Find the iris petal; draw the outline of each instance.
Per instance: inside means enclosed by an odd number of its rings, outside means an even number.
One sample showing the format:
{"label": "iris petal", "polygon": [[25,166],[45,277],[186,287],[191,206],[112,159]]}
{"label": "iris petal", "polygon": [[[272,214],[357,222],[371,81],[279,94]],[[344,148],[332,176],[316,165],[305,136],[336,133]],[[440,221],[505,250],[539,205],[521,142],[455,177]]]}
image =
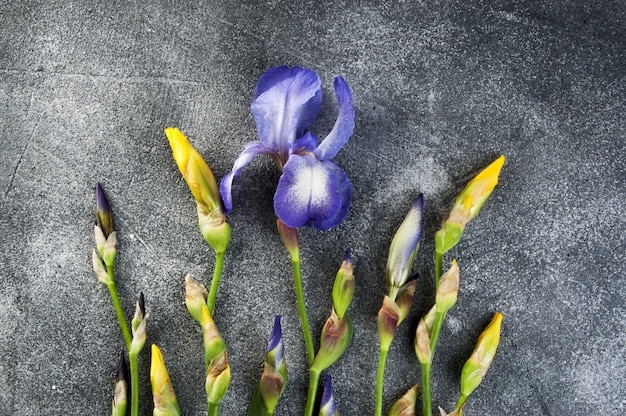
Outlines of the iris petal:
{"label": "iris petal", "polygon": [[339,112],[338,117],[333,128],[326,138],[322,141],[314,153],[320,160],[325,160],[332,159],[346,143],[354,131],[354,120],[355,114],[353,105],[351,92],[345,80],[341,77],[336,77],[334,81],[334,86],[339,106]]}
{"label": "iris petal", "polygon": [[233,180],[235,176],[238,176],[242,169],[250,163],[256,155],[271,152],[259,142],[252,142],[247,144],[245,149],[237,158],[230,173],[225,176],[220,183],[220,192],[225,211],[225,213],[229,213],[232,209],[232,198],[231,189]]}
{"label": "iris petal", "polygon": [[319,77],[314,71],[297,67],[290,67],[281,66],[272,69],[263,74],[257,84],[256,97],[251,106],[260,140],[265,146],[285,159],[296,139],[303,136],[305,130],[313,123],[320,109],[322,96]]}
{"label": "iris petal", "polygon": [[338,225],[346,216],[350,202],[351,194],[351,186],[344,172],[331,161],[321,161],[311,154],[298,155],[292,154],[284,168],[283,174],[280,178],[274,199],[274,208],[277,215],[285,224],[293,228],[308,226],[319,229],[327,229]]}

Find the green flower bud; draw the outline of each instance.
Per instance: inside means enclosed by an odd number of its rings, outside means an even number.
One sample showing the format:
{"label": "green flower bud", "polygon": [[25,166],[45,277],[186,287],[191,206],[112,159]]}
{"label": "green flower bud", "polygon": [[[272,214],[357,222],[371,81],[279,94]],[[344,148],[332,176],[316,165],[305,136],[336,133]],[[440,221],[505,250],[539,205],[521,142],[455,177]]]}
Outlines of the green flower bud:
{"label": "green flower bud", "polygon": [[199,323],[202,324],[202,310],[204,306],[205,308],[208,297],[208,292],[203,284],[191,278],[188,273],[185,277],[185,302],[187,309],[192,317]]}
{"label": "green flower bud", "polygon": [[334,309],[323,327],[320,342],[320,347],[309,370],[319,372],[327,368],[340,358],[340,357],[347,348],[351,341],[353,333],[352,322],[347,314],[341,319],[338,318]]}
{"label": "green flower bud", "polygon": [[106,242],[102,250],[102,258],[107,267],[113,267],[116,255],[116,233],[114,230],[107,238]]}
{"label": "green flower bud", "polygon": [[496,312],[492,320],[485,330],[483,331],[478,340],[475,348],[472,354],[462,369],[461,378],[461,397],[457,409],[461,406],[473,391],[478,387],[492,362],[499,343],[502,318],[502,313]]}
{"label": "green flower bud", "polygon": [[334,309],[339,319],[343,318],[352,300],[355,290],[355,279],[353,273],[353,268],[350,257],[350,249],[347,249],[345,258],[336,276],[332,292]]}
{"label": "green flower bud", "polygon": [[131,343],[129,354],[138,355],[145,343],[147,335],[146,327],[147,323],[147,315],[145,311],[145,302],[143,293],[140,293],[140,297],[136,304],[135,314],[131,322],[132,333],[133,337]]}
{"label": "green flower bud", "polygon": [[106,285],[111,284],[112,282],[111,278],[108,273],[97,252],[96,249],[93,249],[92,254],[92,258],[93,268],[97,278],[102,283]]}
{"label": "green flower bud", "polygon": [[455,305],[457,298],[459,288],[460,270],[455,259],[453,260],[450,268],[441,278],[436,294],[436,308],[438,313],[445,313]]}
{"label": "green flower bud", "polygon": [[231,375],[230,367],[227,356],[227,352],[224,348],[222,352],[212,358],[207,369],[207,374],[205,387],[208,401],[215,404],[220,403],[226,392],[229,386]]}
{"label": "green flower bud", "polygon": [[227,355],[226,345],[208,311],[208,307],[205,304],[202,309],[202,320],[205,363],[207,375],[205,384],[208,401],[215,404],[220,403],[226,392],[230,382],[231,373]]}
{"label": "green flower bud", "polygon": [[127,366],[123,349],[121,353],[115,380],[114,395],[112,402],[112,416],[125,416],[127,407],[128,381],[129,380]]}

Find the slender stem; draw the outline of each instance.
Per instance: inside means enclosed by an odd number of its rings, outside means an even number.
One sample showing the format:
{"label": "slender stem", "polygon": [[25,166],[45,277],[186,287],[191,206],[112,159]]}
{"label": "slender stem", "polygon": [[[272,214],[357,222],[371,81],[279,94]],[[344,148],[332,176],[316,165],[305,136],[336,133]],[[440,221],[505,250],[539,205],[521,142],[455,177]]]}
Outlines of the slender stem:
{"label": "slender stem", "polygon": [[376,384],[376,391],[375,414],[377,416],[382,416],[383,389],[384,375],[388,351],[381,349],[379,355],[378,367],[377,371]]}
{"label": "slender stem", "polygon": [[223,268],[224,258],[224,252],[217,252],[216,257],[213,278],[211,282],[210,289],[207,301],[207,305],[211,316],[213,316],[219,283],[220,281]]}
{"label": "slender stem", "polygon": [[320,372],[315,370],[310,369],[310,374],[308,392],[305,411],[305,416],[312,416],[313,414],[315,400],[318,387],[319,384]]}
{"label": "slender stem", "polygon": [[219,413],[220,403],[215,403],[208,401],[208,416],[217,416]]}
{"label": "slender stem", "polygon": [[432,416],[432,409],[431,386],[431,363],[425,364],[420,364],[421,368],[422,382],[422,392],[423,412],[423,416]]}
{"label": "slender stem", "polygon": [[299,257],[294,256],[292,259],[292,265],[294,277],[295,289],[298,309],[308,357],[309,366],[311,366],[315,357],[315,354],[312,337],[309,325],[303,291]]}
{"label": "slender stem", "polygon": [[435,279],[436,287],[435,285],[436,290],[438,288],[440,279],[442,275],[443,261],[443,253],[435,252]]}
{"label": "slender stem", "polygon": [[112,266],[108,268],[108,273],[110,277],[110,283],[107,284],[116,313],[119,324],[123,334],[127,349],[130,350],[130,345],[132,341],[132,337],[129,329],[125,320],[124,314],[118,297],[116,287],[114,281],[113,270]]}
{"label": "slender stem", "polygon": [[138,416],[139,404],[139,398],[138,375],[138,355],[134,353],[129,353],[130,374],[131,382],[131,416]]}
{"label": "slender stem", "polygon": [[433,357],[437,343],[444,320],[446,316],[446,312],[436,312],[435,317],[435,321],[434,321],[430,336],[430,349]]}

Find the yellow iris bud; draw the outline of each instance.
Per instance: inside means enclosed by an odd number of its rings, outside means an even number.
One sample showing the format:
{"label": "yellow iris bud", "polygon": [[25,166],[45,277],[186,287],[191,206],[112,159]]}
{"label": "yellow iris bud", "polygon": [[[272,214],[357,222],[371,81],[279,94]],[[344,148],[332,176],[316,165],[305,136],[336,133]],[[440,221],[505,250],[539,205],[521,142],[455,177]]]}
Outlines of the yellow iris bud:
{"label": "yellow iris bud", "polygon": [[152,346],[152,355],[150,373],[150,379],[152,388],[154,405],[153,416],[179,416],[180,412],[175,393],[168,374],[160,349],[154,344]]}
{"label": "yellow iris bud", "polygon": [[171,146],[173,157],[176,162],[196,201],[200,228],[205,239],[217,253],[225,251],[231,236],[230,227],[225,220],[225,215],[222,208],[222,202],[218,187],[212,172],[201,156],[189,142],[183,133],[177,128],[166,128],[165,133]]}
{"label": "yellow iris bud", "polygon": [[448,251],[458,243],[464,230],[466,224],[478,214],[481,208],[493,191],[498,182],[499,175],[505,160],[505,156],[501,156],[493,162],[469,182],[457,198],[448,217],[444,222],[443,226],[435,235],[436,249],[437,253],[444,253]]}
{"label": "yellow iris bud", "polygon": [[494,358],[499,343],[501,324],[503,317],[501,313],[496,312],[492,320],[485,330],[483,331],[478,340],[475,348],[472,354],[462,369],[461,378],[461,398],[460,402],[464,402],[469,395],[478,387],[487,371]]}

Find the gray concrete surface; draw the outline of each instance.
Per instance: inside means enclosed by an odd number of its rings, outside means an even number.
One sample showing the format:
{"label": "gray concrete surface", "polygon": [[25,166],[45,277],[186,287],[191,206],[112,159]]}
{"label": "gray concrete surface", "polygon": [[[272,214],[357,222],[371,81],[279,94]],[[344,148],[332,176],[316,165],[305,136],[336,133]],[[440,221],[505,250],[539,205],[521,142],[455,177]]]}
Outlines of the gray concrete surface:
{"label": "gray concrete surface", "polygon": [[[117,278],[120,296],[129,318],[138,292],[144,291],[150,316],[148,342],[161,346],[184,415],[206,415],[199,329],[183,307],[183,275],[187,272],[209,284],[214,258],[197,230],[193,200],[172,159],[163,128],[176,125],[185,132],[220,178],[226,174],[245,143],[257,137],[249,108],[257,78],[272,65],[303,65],[319,72],[325,93],[322,114],[312,129],[322,137],[333,125],[336,108],[331,86],[333,77],[341,74],[352,88],[356,110],[356,133],[335,160],[350,176],[354,189],[353,205],[345,223],[330,231],[303,230],[301,237],[306,296],[314,334],[318,334],[329,310],[331,282],[347,245],[352,247],[358,288],[351,310],[356,336],[346,355],[331,369],[341,415],[373,414],[377,350],[376,316],[386,289],[384,271],[388,245],[412,199],[421,191],[426,197],[426,232],[414,269],[422,274],[413,311],[393,343],[386,374],[385,409],[420,378],[412,346],[414,327],[433,299],[433,235],[453,200],[471,176],[500,154],[508,155],[498,188],[447,260],[456,255],[462,270],[461,297],[444,325],[434,368],[434,403],[450,410],[458,395],[458,374],[478,335],[496,309],[504,314],[502,341],[491,370],[466,407],[465,415],[624,415],[626,406],[626,336],[625,219],[626,4],[622,1],[570,1],[550,1],[192,2],[12,1],[0,3],[0,247],[0,415],[109,415],[113,376],[122,339],[107,292],[91,271],[94,184],[99,180],[108,192],[119,235]],[[228,344],[234,375],[221,414],[243,415],[261,371],[264,350],[274,315],[282,313],[290,379],[276,414],[301,415],[308,381],[288,259],[276,234],[271,199],[279,175],[269,158],[258,158],[234,184],[233,232],[215,317]],[[141,357],[141,415],[151,415],[148,348]]]}

